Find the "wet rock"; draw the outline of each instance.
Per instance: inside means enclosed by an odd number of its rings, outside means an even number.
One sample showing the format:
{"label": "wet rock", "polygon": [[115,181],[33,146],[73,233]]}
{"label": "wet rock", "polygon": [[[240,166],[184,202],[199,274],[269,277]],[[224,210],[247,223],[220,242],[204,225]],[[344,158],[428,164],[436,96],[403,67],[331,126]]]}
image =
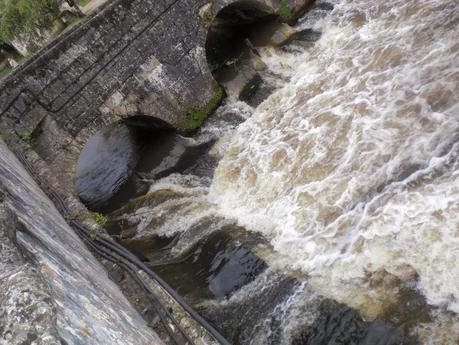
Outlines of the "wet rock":
{"label": "wet rock", "polygon": [[311,326],[305,329],[297,335],[291,345],[320,345],[324,344],[335,345],[345,345],[349,344],[364,345],[394,345],[409,344],[414,345],[401,331],[388,324],[378,320],[373,322],[366,322],[358,312],[346,306],[331,300],[324,299],[319,308],[319,316]]}
{"label": "wet rock", "polygon": [[[154,269],[183,296],[187,296],[192,302],[197,303],[205,298],[226,299],[242,287],[255,279],[267,267],[266,263],[253,252],[251,247],[261,239],[254,237],[249,239],[247,234],[243,234],[243,229],[235,227],[228,227],[213,233],[202,240],[178,260],[169,264],[156,264]],[[244,236],[247,240],[242,245]],[[148,256],[148,252],[142,254]]]}
{"label": "wet rock", "polygon": [[126,126],[120,124],[108,127],[92,136],[83,149],[76,167],[76,180],[75,184],[77,193],[83,202],[92,209],[96,209],[109,200],[121,187],[126,181],[131,174],[137,162],[135,138],[131,130]]}
{"label": "wet rock", "polygon": [[289,21],[289,22],[298,18],[311,3],[314,3],[314,0],[288,0],[284,1],[280,1],[278,9],[278,13],[282,16],[282,7],[285,6],[288,8],[288,13],[291,15],[283,19],[285,19]]}
{"label": "wet rock", "polygon": [[277,27],[275,31],[272,32],[270,36],[267,40],[267,45],[269,45],[275,47],[279,47],[284,45],[288,43],[292,40],[296,33],[295,29],[293,29],[290,25],[283,23]]}
{"label": "wet rock", "polygon": [[306,48],[311,47],[314,43],[320,39],[321,35],[321,33],[313,30],[311,29],[305,29],[301,31],[298,31],[294,36],[291,43],[294,45],[299,45],[304,48]]}
{"label": "wet rock", "polygon": [[260,79],[259,70],[263,69],[264,63],[257,57],[251,58],[251,53],[247,51],[240,56],[240,57],[226,61],[224,67],[220,68],[216,74],[216,78],[226,91],[228,97],[238,99],[247,87],[256,87]]}
{"label": "wet rock", "polygon": [[268,84],[260,77],[258,76],[245,86],[242,91],[239,97],[240,100],[245,102],[251,106],[255,107],[262,103],[270,94],[274,92],[275,87]]}

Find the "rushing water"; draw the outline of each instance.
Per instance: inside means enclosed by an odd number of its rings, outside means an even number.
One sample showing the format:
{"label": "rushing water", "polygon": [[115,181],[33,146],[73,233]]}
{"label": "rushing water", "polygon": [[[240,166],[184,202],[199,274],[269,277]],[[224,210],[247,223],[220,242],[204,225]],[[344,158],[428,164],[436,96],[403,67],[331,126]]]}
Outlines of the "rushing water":
{"label": "rushing water", "polygon": [[397,299],[400,285],[409,284],[422,294],[430,305],[438,307],[436,320],[442,328],[449,323],[450,328],[444,331],[445,340],[423,333],[427,343],[456,344],[459,339],[459,178],[459,5],[457,1],[422,0],[378,1],[341,1],[321,25],[322,37],[312,48],[298,53],[268,52],[271,67],[292,78],[289,82],[258,107],[251,118],[239,127],[217,169],[212,186],[211,198],[226,216],[235,218],[248,229],[262,232],[274,246],[276,254],[270,257],[272,264],[307,275],[317,291],[360,310],[368,317],[377,317],[390,302]]}
{"label": "rushing water", "polygon": [[[264,47],[259,49],[260,58],[268,68],[261,74],[260,92],[244,102],[229,97],[197,133],[189,138],[174,135],[160,140],[166,147],[158,149],[158,143],[144,149],[144,156],[137,165],[137,178],[150,188],[145,195],[131,200],[109,215],[111,231],[119,240],[149,263],[176,289],[220,329],[234,344],[412,344],[459,345],[459,3],[455,0],[360,0],[318,1],[296,26],[297,36],[289,45],[281,48]],[[275,90],[264,102],[256,106],[267,91]],[[128,176],[122,164],[121,175]]]}

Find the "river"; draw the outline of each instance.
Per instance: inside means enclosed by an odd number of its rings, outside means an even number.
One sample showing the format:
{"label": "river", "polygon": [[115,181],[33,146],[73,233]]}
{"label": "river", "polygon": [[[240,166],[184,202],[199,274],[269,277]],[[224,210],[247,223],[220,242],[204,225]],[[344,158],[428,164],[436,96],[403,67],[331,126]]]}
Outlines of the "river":
{"label": "river", "polygon": [[133,199],[109,214],[113,234],[147,261],[235,344],[425,344],[454,345],[459,343],[459,7],[456,0],[343,0],[339,1],[320,1],[294,25],[299,37],[282,48],[260,47],[258,53],[266,68],[261,74],[262,84],[271,94],[260,104],[229,97],[197,133],[190,137],[175,135],[175,154],[165,162],[169,173],[158,175],[158,168],[147,167],[136,174],[137,182],[149,185]]}

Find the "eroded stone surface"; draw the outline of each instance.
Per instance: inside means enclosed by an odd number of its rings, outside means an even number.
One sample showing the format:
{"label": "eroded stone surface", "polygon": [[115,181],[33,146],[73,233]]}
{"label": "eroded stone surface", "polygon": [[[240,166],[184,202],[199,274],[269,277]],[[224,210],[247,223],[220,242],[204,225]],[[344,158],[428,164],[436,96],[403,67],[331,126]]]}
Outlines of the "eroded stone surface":
{"label": "eroded stone surface", "polygon": [[56,307],[52,298],[50,289],[32,264],[28,262],[23,258],[14,242],[18,225],[13,213],[6,208],[4,204],[0,204],[0,211],[0,327],[0,344],[31,344],[34,340],[36,344],[60,344],[56,323]]}
{"label": "eroded stone surface", "polygon": [[[4,235],[4,229],[10,229],[9,222],[0,222],[0,227],[3,231],[0,238],[1,249],[0,264],[6,268],[0,272],[1,296],[0,333],[7,344],[23,344],[19,340],[15,343],[8,337],[15,336],[21,340],[23,335],[35,337],[38,344],[51,344],[61,338],[68,344],[120,344],[161,344],[160,340],[128,302],[119,289],[108,277],[105,271],[69,226],[51,202],[32,179],[4,143],[0,139],[0,184],[4,197],[4,204],[17,217],[20,231],[16,233],[17,245],[32,264],[18,261],[20,257],[10,239]],[[25,312],[27,317],[22,318]]]}

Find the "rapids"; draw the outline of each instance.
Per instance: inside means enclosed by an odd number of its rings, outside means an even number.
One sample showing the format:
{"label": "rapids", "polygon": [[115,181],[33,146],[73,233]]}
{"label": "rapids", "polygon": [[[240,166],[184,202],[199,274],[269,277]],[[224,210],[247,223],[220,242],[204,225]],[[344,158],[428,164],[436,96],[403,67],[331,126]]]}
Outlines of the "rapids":
{"label": "rapids", "polygon": [[[142,133],[140,145],[131,129],[115,126],[90,141],[80,164],[82,190],[98,203],[104,190],[110,233],[150,265],[234,344],[292,345],[331,344],[387,345],[412,344],[458,345],[459,339],[459,5],[457,0],[317,0],[293,28],[297,33],[290,43],[281,47],[257,47],[258,65],[267,65],[258,75],[259,88],[244,101],[231,94],[197,132],[187,137],[171,132]],[[120,165],[112,185],[99,189],[99,181],[85,180],[100,175],[90,169],[94,165],[92,146],[109,146],[98,159],[111,166],[125,156],[135,157]],[[128,146],[119,151],[112,138],[113,129],[130,135],[117,135],[118,142],[132,142],[142,149],[134,154]],[[113,149],[117,153],[110,161],[105,158]],[[227,70],[239,65],[225,61]],[[251,60],[243,60],[242,67],[250,66]]]}
{"label": "rapids", "polygon": [[[266,258],[271,265],[307,277],[315,291],[359,310],[369,319],[380,316],[387,305],[399,299],[400,286],[408,286],[420,292],[435,310],[431,322],[417,327],[417,335],[427,344],[457,344],[459,336],[459,122],[459,3],[454,0],[393,0],[389,1],[345,0],[338,3],[326,19],[314,22],[312,29],[322,32],[322,36],[310,49],[296,50],[262,49],[262,58],[276,74],[288,79],[283,86],[255,109],[253,115],[231,134],[212,182],[209,198],[227,218],[235,218],[240,226],[263,233],[276,250]],[[298,23],[307,27],[308,21]]]}

